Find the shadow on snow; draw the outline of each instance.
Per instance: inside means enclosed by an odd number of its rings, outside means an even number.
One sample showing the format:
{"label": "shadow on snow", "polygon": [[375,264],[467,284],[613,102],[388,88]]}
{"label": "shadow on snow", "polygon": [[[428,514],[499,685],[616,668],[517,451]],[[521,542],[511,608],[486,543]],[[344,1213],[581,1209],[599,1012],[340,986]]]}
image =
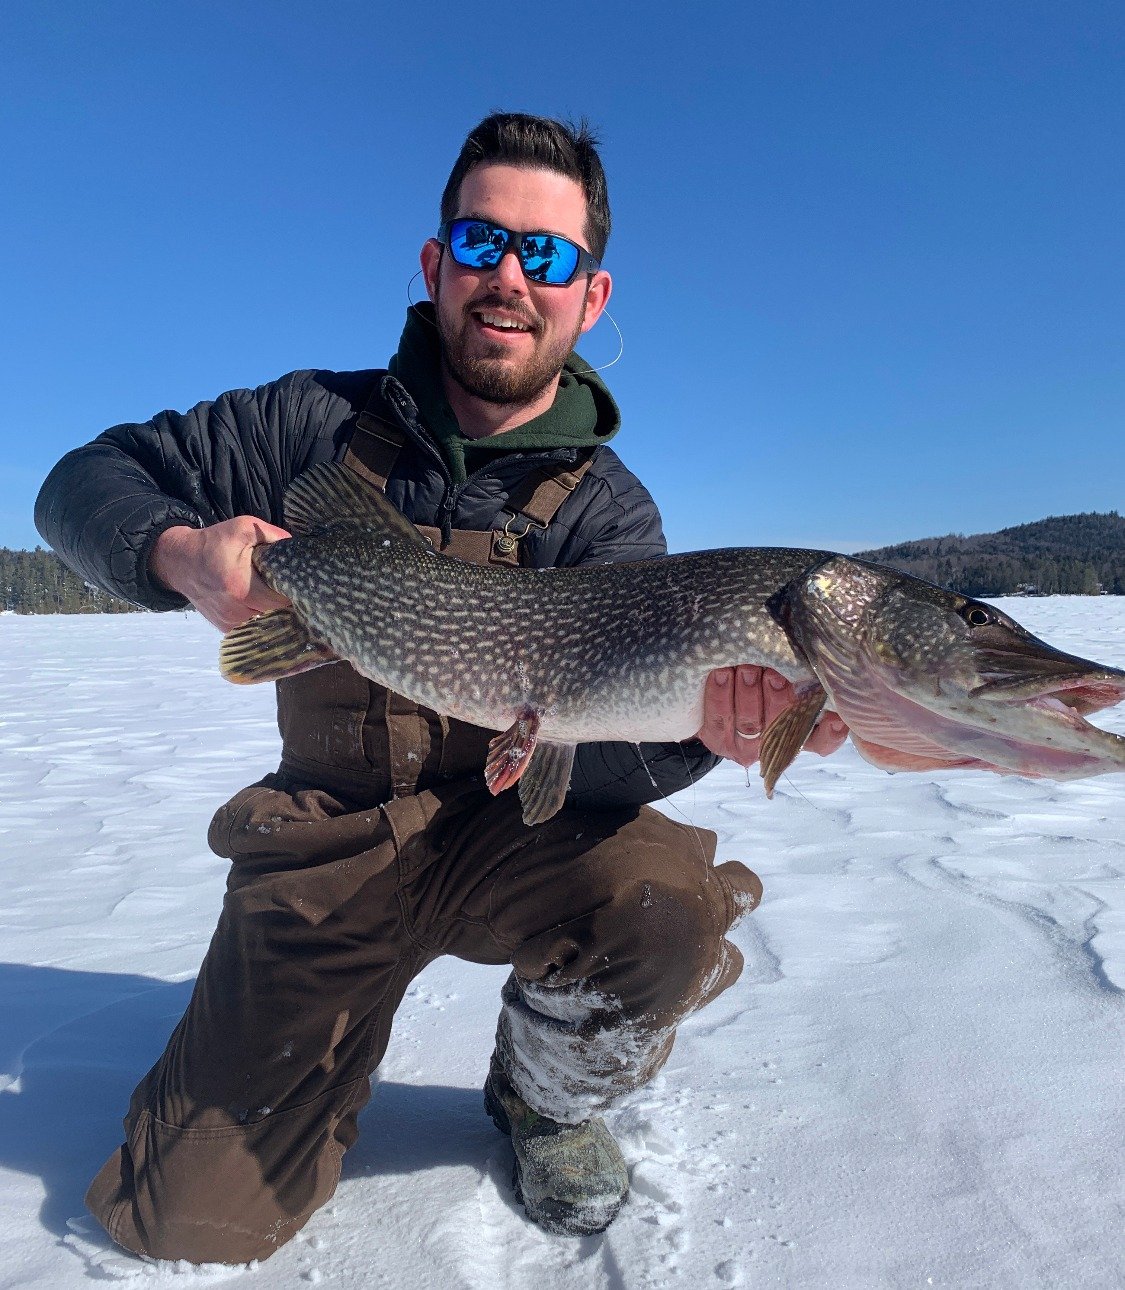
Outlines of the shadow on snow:
{"label": "shadow on snow", "polygon": [[[133,1087],[156,1060],[189,1001],[194,981],[170,982],[143,976],[0,963],[0,1167],[41,1177],[46,1192],[40,1215],[44,1228],[60,1238],[68,1234],[67,1220],[86,1213],[82,1197],[90,1180],[121,1140],[121,1124]],[[361,1116],[361,1137],[344,1162],[343,1179],[366,1175],[405,1174],[447,1164],[482,1165],[497,1136],[483,1113],[481,1089],[376,1081],[371,1102]]]}

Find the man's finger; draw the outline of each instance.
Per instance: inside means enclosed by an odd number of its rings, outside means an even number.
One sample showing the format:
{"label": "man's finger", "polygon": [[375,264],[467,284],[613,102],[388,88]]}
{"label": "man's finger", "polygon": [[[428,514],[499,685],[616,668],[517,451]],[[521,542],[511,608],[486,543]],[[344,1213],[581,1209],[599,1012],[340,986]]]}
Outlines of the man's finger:
{"label": "man's finger", "polygon": [[762,668],[754,666],[742,666],[737,669],[737,679],[734,698],[734,732],[736,737],[743,740],[758,738],[766,725],[764,709],[762,685]]}
{"label": "man's finger", "polygon": [[761,688],[763,699],[763,728],[768,728],[774,720],[792,705],[796,697],[791,683],[773,669],[764,668]]}
{"label": "man's finger", "polygon": [[838,750],[847,738],[849,732],[846,724],[837,714],[830,712],[823,717],[806,742],[805,748],[822,756],[827,756]]}
{"label": "man's finger", "polygon": [[267,544],[290,538],[291,534],[286,530],[259,519],[255,519],[254,526],[257,538],[256,545]]}
{"label": "man's finger", "polygon": [[254,566],[252,558],[254,548],[259,545],[267,545],[289,538],[290,534],[285,530],[262,520],[255,519],[253,525],[256,541],[246,549],[246,557],[250,562],[249,570],[250,579],[245,601],[246,607],[255,613],[263,613],[288,606],[292,603],[288,598],[277,592],[264,581]]}
{"label": "man's finger", "polygon": [[739,674],[744,669],[728,668],[718,669],[709,675],[704,697],[704,725],[698,736],[712,752],[746,766],[752,765],[759,756],[761,713],[759,668],[747,667],[745,678]]}
{"label": "man's finger", "polygon": [[725,668],[711,672],[706,683],[704,701],[704,729],[713,735],[720,734],[728,735],[732,731],[735,712],[734,705],[733,669]]}

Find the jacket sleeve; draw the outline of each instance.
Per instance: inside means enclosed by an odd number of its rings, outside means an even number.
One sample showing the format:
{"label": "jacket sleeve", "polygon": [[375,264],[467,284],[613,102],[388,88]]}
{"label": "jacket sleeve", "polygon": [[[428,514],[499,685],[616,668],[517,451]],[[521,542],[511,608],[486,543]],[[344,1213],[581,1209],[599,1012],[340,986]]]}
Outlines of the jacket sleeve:
{"label": "jacket sleeve", "polygon": [[[695,783],[723,760],[694,739],[683,742],[634,744],[610,742],[580,744],[577,749],[567,803],[573,807],[592,810],[637,806],[660,800]],[[618,562],[664,557],[668,551],[658,507],[643,484],[622,467],[620,480],[600,481],[604,495],[592,501],[587,511],[595,511],[599,524],[581,527],[591,536],[575,565]]]}
{"label": "jacket sleeve", "polygon": [[284,488],[297,472],[323,422],[326,396],[314,372],[298,372],[257,389],[232,391],[183,413],[165,410],[144,424],[122,424],[105,431],[90,443],[65,455],[45,480],[36,503],[35,522],[44,539],[76,573],[113,594],[152,610],[183,608],[185,599],[154,584],[146,569],[152,545],[163,530],[178,525],[202,527],[247,513],[280,525]]}

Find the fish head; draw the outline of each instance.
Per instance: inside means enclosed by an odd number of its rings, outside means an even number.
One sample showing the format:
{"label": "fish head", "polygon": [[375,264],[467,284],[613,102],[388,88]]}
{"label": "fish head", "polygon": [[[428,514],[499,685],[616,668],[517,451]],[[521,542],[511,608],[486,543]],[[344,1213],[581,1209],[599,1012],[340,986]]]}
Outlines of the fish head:
{"label": "fish head", "polygon": [[881,566],[838,555],[807,571],[780,594],[777,616],[810,663],[864,756],[889,769],[966,766],[1003,772],[1064,778],[1125,769],[1125,740],[1083,721],[1083,716],[1125,699],[1125,672],[1057,650],[993,606]]}

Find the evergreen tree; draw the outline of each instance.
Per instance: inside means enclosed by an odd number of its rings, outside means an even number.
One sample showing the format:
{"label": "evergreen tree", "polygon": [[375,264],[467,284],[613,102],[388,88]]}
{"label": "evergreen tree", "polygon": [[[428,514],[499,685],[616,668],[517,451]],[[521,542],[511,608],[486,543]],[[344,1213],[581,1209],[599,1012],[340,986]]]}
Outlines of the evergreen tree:
{"label": "evergreen tree", "polygon": [[884,563],[967,595],[985,596],[1012,594],[1023,586],[1033,585],[1040,594],[1097,594],[1099,588],[1110,594],[1125,594],[1125,518],[1115,511],[1056,517],[991,533],[968,536],[951,534],[858,553],[862,558]]}
{"label": "evergreen tree", "polygon": [[0,548],[0,610],[24,614],[63,613],[110,613],[133,612],[138,608],[84,581],[63,564],[53,552],[38,547],[33,551]]}

